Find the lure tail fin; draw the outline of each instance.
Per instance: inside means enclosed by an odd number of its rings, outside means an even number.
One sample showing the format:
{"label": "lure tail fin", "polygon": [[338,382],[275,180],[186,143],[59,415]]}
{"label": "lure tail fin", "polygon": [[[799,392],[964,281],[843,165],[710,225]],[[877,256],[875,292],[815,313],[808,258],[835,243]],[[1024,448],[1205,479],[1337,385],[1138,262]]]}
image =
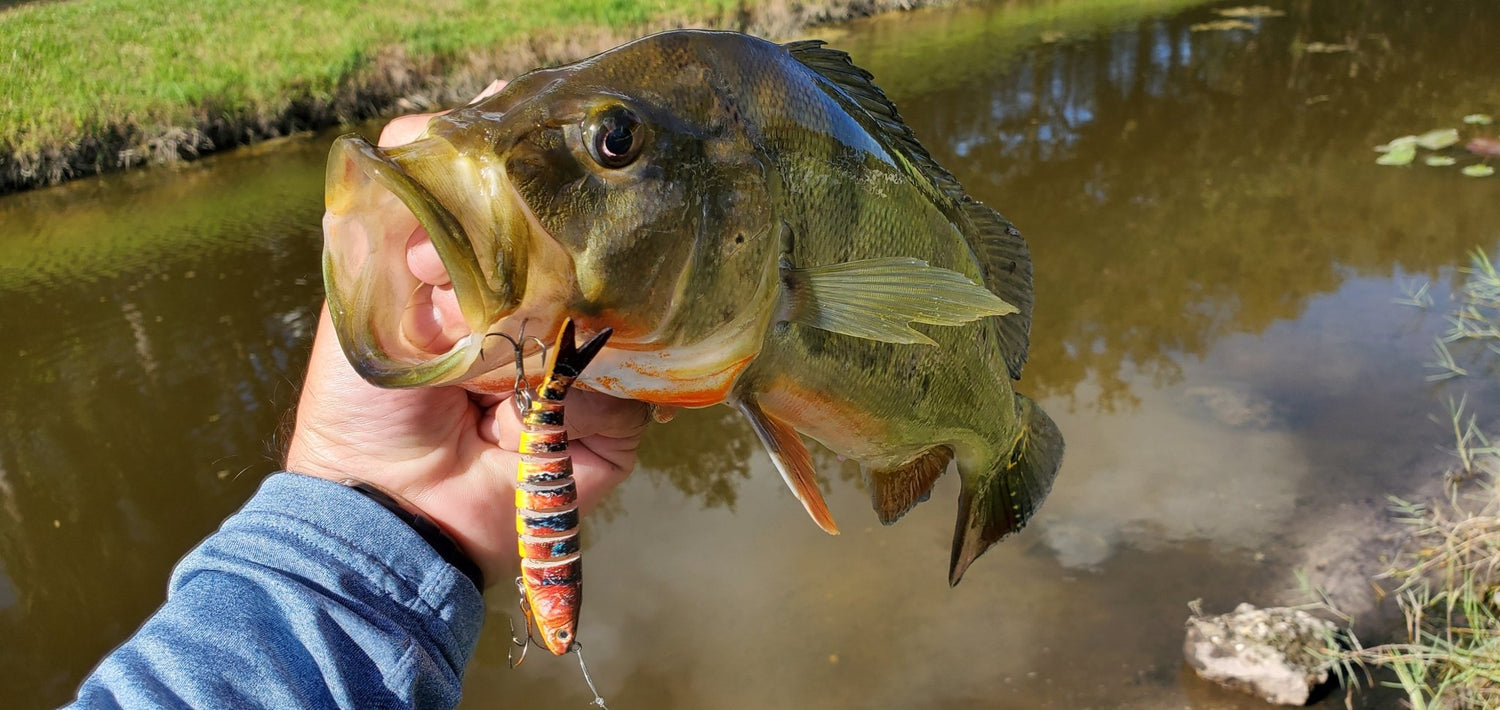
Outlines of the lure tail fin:
{"label": "lure tail fin", "polygon": [[560,385],[566,390],[605,345],[612,333],[612,328],[605,328],[591,338],[581,346],[575,344],[575,327],[571,318],[566,318],[557,336],[544,370],[548,379]]}
{"label": "lure tail fin", "polygon": [[950,586],[957,585],[970,564],[996,542],[1020,530],[1040,506],[1051,489],[1063,457],[1064,445],[1062,436],[1056,425],[1040,407],[1026,397],[1016,394],[1016,408],[1022,432],[1010,450],[990,462],[984,470],[976,472],[964,471],[950,565]]}

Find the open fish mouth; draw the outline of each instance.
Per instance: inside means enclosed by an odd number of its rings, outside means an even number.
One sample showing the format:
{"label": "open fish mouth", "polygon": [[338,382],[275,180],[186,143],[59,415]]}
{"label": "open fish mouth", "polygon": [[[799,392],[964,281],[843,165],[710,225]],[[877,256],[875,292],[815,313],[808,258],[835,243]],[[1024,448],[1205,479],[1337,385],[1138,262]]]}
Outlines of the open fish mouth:
{"label": "open fish mouth", "polygon": [[[524,267],[514,263],[522,254],[515,246],[514,221],[473,199],[485,174],[470,162],[460,160],[454,146],[440,138],[429,137],[404,146],[381,150],[356,134],[337,138],[331,149],[326,178],[324,275],[331,315],[347,358],[364,379],[384,387],[410,387],[456,383],[487,369],[483,360],[501,360],[503,355],[485,347],[483,335],[515,308],[516,295],[524,286]],[[480,253],[494,254],[485,270]],[[415,268],[418,261],[428,262],[426,268]]]}

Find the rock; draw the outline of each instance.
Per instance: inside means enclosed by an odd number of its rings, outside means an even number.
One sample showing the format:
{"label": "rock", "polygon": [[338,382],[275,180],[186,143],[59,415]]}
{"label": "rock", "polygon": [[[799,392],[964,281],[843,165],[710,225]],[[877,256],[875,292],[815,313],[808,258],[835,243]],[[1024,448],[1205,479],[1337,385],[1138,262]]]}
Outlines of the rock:
{"label": "rock", "polygon": [[1314,651],[1328,648],[1336,629],[1334,624],[1303,611],[1287,608],[1259,609],[1249,604],[1241,604],[1231,613],[1218,616],[1195,615],[1188,620],[1184,651],[1187,661],[1201,677],[1227,687],[1255,695],[1271,703],[1285,705],[1306,705],[1314,689],[1328,680],[1329,668]]}

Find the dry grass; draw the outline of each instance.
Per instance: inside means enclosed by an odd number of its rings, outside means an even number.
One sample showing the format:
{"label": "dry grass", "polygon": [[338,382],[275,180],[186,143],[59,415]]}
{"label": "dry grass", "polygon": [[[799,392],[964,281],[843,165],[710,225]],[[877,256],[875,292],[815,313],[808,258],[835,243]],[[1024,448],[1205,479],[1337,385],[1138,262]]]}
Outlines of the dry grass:
{"label": "dry grass", "polygon": [[[1378,581],[1391,588],[1405,620],[1405,640],[1366,648],[1350,633],[1346,649],[1331,654],[1328,660],[1348,677],[1356,666],[1390,672],[1396,680],[1383,682],[1404,692],[1409,706],[1418,710],[1500,707],[1500,495],[1494,485],[1500,473],[1500,450],[1482,430],[1465,397],[1450,404],[1446,424],[1451,426],[1455,463],[1446,474],[1446,497],[1423,505],[1393,498],[1393,507],[1409,534],[1389,569]],[[1470,370],[1460,365],[1449,346],[1484,346],[1479,358],[1492,361],[1500,338],[1500,275],[1485,253],[1475,251],[1446,334],[1437,343],[1438,360],[1430,364],[1443,378],[1464,375]]]}

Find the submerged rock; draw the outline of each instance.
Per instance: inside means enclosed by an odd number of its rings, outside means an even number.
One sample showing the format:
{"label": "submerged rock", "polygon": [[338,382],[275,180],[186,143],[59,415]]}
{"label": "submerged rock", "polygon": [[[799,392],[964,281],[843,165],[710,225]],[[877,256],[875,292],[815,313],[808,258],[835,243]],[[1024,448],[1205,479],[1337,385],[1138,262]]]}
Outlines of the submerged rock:
{"label": "submerged rock", "polygon": [[1306,705],[1314,689],[1328,680],[1329,666],[1313,651],[1328,648],[1336,630],[1334,624],[1303,611],[1287,608],[1260,609],[1246,603],[1238,606],[1233,613],[1216,616],[1195,615],[1188,620],[1184,651],[1187,661],[1201,677],[1227,687],[1252,694],[1272,703],[1284,705]]}

